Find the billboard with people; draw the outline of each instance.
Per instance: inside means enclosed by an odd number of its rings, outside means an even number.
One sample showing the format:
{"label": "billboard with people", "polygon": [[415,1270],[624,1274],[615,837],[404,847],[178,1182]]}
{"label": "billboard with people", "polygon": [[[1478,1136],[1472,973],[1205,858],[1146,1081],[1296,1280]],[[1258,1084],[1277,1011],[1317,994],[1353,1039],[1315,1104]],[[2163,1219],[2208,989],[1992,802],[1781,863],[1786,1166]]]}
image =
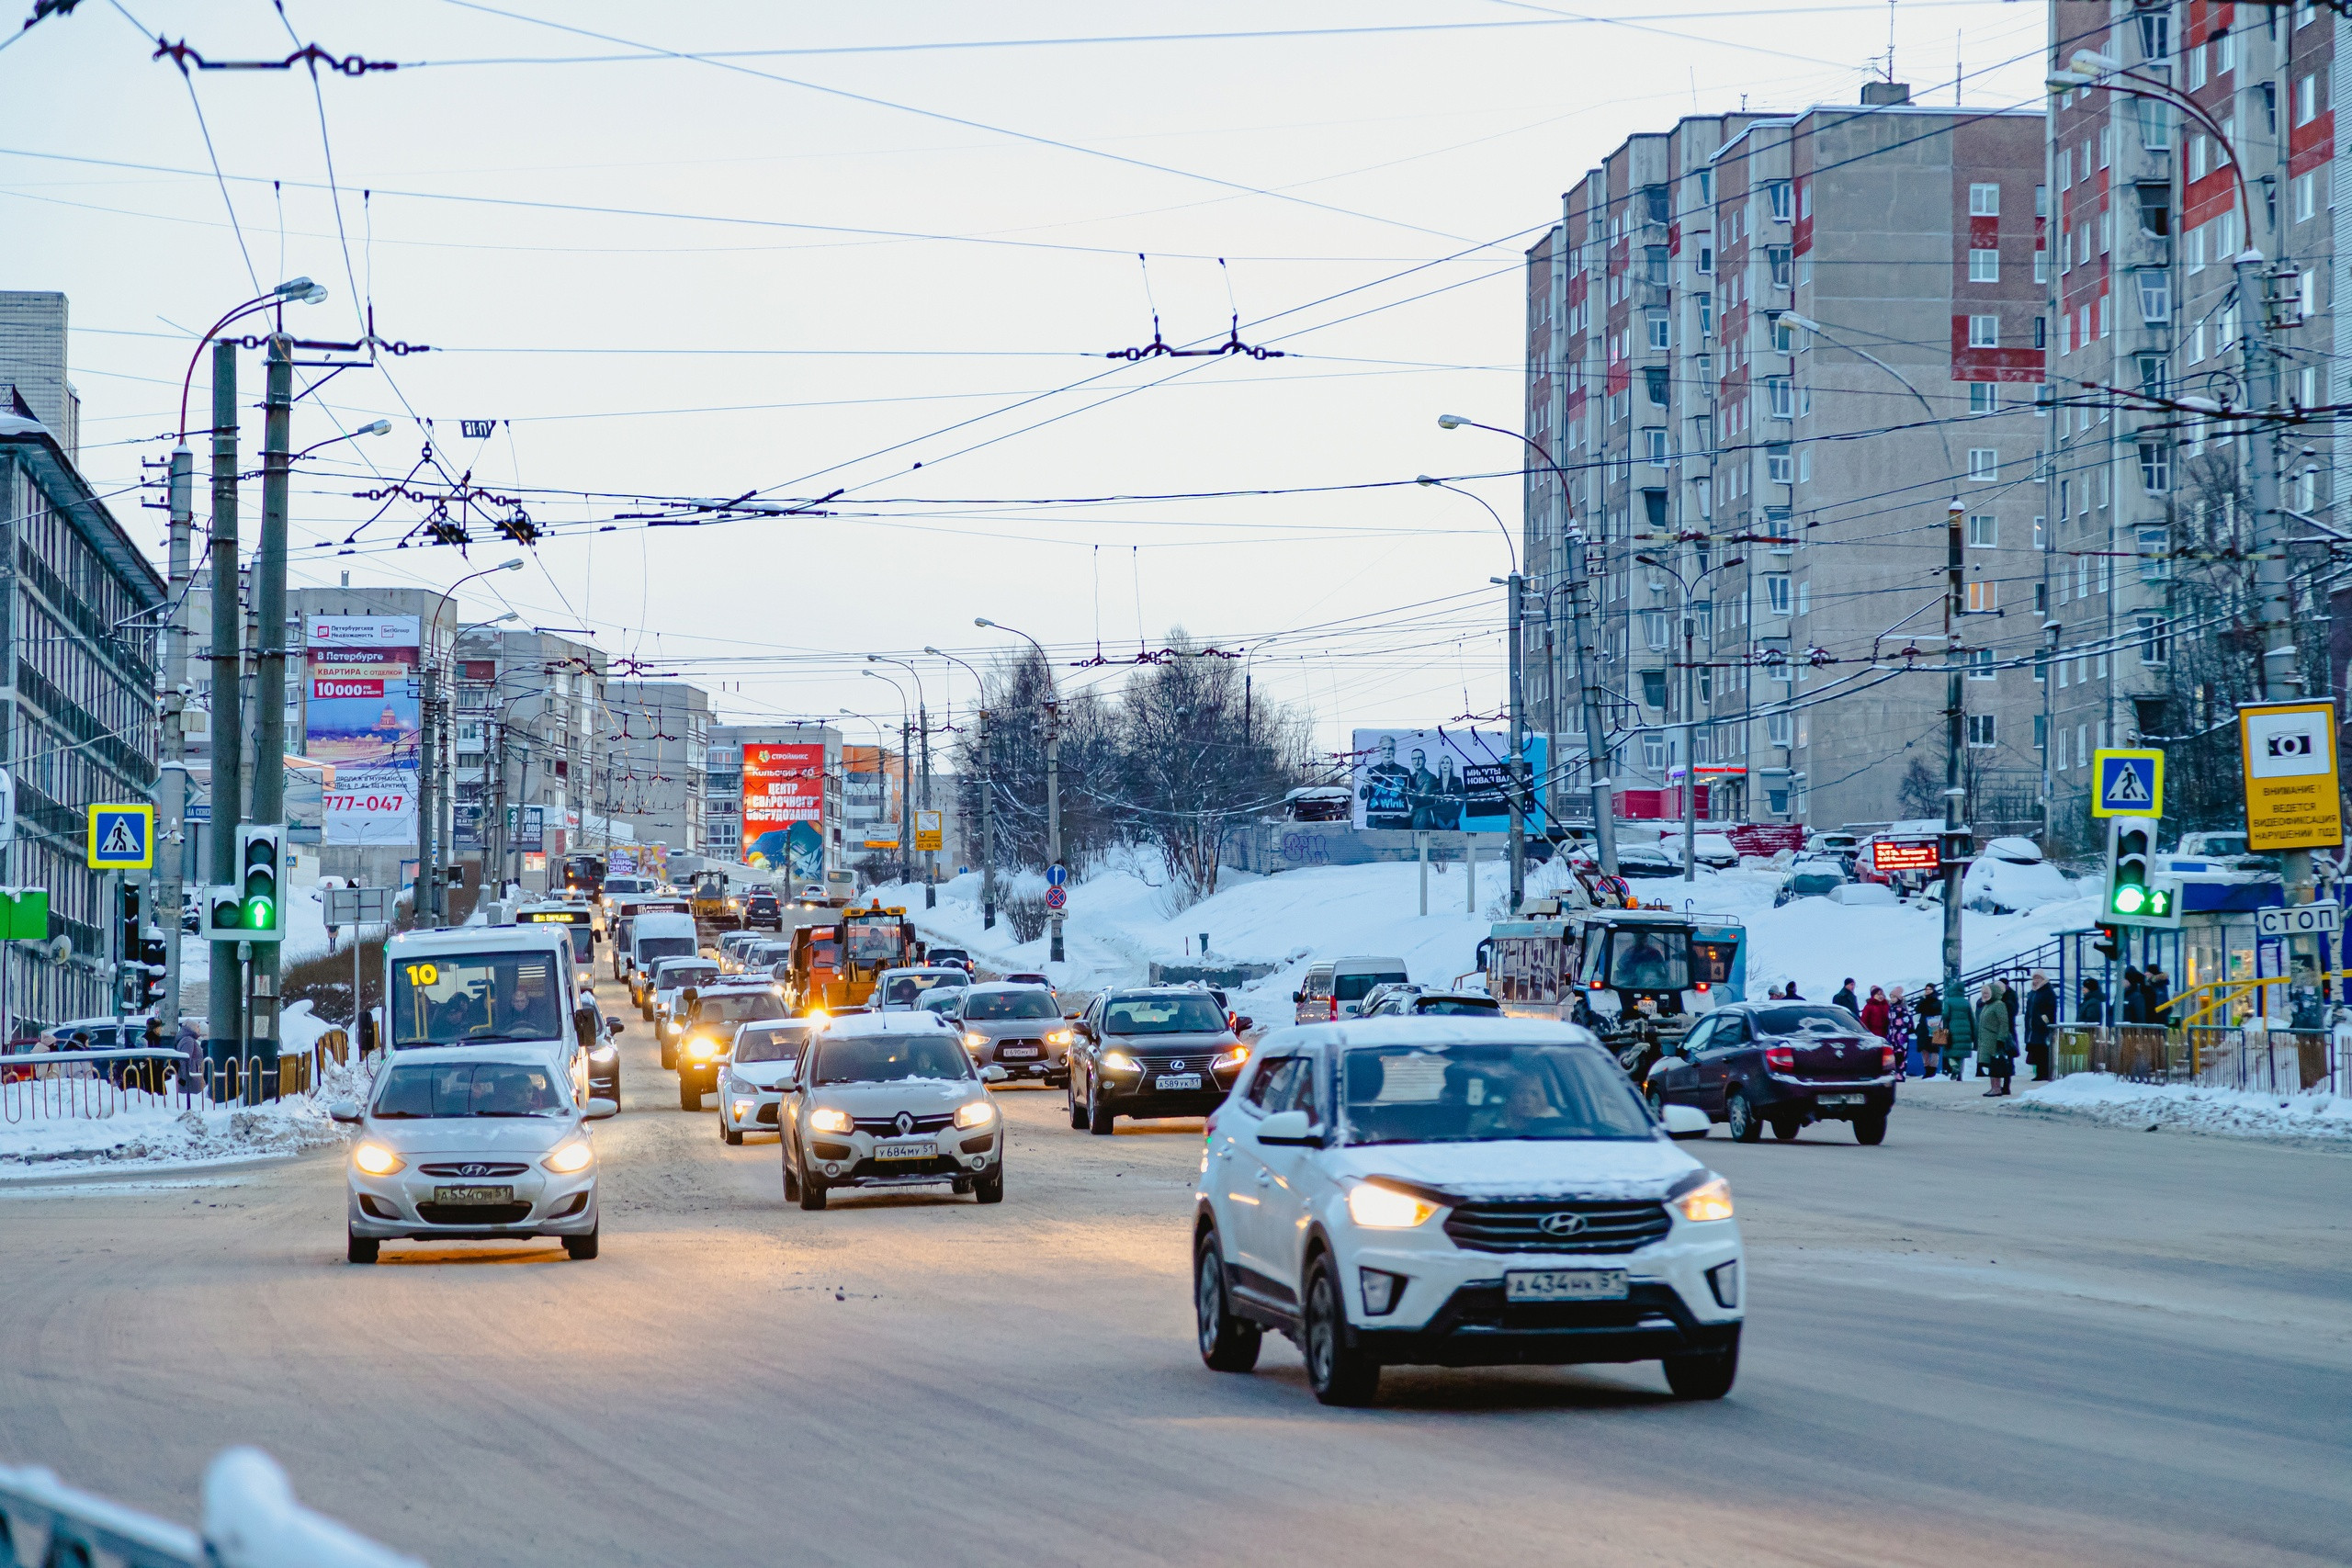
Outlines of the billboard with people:
{"label": "billboard with people", "polygon": [[325,843],[349,845],[411,844],[417,840],[416,788],[421,735],[420,617],[410,615],[312,615],[304,622],[309,689],[304,708],[304,752],[309,758],[334,765],[334,784],[322,792],[322,839]]}
{"label": "billboard with people", "polygon": [[[1510,740],[1503,730],[1437,728],[1426,729],[1385,728],[1354,730],[1352,747],[1352,824],[1359,829],[1459,832],[1505,832],[1510,827]],[[1544,822],[1546,750],[1544,737],[1531,735],[1522,745],[1531,796],[1523,807],[1527,830],[1541,831]]]}
{"label": "billboard with people", "polygon": [[823,819],[825,747],[820,743],[746,743],[743,748],[741,843],[744,862],[752,866],[783,868],[794,883],[821,883],[825,877]]}

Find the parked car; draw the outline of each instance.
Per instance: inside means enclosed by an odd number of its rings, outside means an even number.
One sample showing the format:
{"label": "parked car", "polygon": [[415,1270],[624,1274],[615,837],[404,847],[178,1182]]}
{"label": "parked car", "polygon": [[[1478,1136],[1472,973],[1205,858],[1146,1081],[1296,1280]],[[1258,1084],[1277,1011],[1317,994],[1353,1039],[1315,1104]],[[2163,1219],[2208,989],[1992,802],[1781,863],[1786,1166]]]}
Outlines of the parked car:
{"label": "parked car", "polygon": [[1591,1033],[1571,1024],[1513,1020],[1387,1018],[1274,1031],[1263,1040],[1244,1080],[1211,1121],[1194,1219],[1193,1290],[1198,1350],[1213,1371],[1250,1371],[1268,1327],[1300,1344],[1312,1393],[1326,1404],[1369,1404],[1386,1365],[1552,1364],[1657,1359],[1678,1397],[1719,1399],[1735,1381],[1742,1321],[1742,1245],[1728,1184],[1675,1145],[1667,1129],[1705,1121],[1684,1107],[1653,1114]]}
{"label": "parked car", "polygon": [[1668,1055],[1660,1056],[1646,1074],[1645,1090],[1654,1109],[1689,1105],[1726,1124],[1736,1141],[1755,1142],[1768,1123],[1778,1139],[1792,1140],[1811,1122],[1838,1120],[1851,1122],[1858,1143],[1881,1145],[1894,1103],[1899,1055],[1846,1010],[1826,1003],[1796,1001],[1734,1004],[1716,1008]]}
{"label": "parked car", "polygon": [[1826,897],[1838,888],[1847,885],[1849,879],[1843,867],[1832,861],[1808,860],[1795,863],[1788,868],[1775,895],[1774,907],[1779,908],[1797,899],[1810,897]]}
{"label": "parked car", "polygon": [[1000,982],[978,984],[956,991],[935,993],[949,998],[950,1016],[977,1067],[1001,1066],[1009,1077],[1039,1078],[1050,1084],[1068,1082],[1068,1055],[1074,1034],[1052,993],[1037,987]]}
{"label": "parked car", "polygon": [[1109,1136],[1119,1115],[1148,1118],[1204,1115],[1216,1108],[1250,1056],[1214,999],[1189,986],[1112,990],[1097,997],[1075,1023],[1069,1051],[1068,1107],[1071,1127]]}
{"label": "parked car", "polygon": [[[1716,869],[1735,869],[1740,863],[1740,854],[1728,837],[1721,832],[1701,831],[1694,836],[1695,857],[1701,864]],[[1677,838],[1675,843],[1679,852],[1679,841]]]}
{"label": "parked car", "polygon": [[834,1015],[814,1030],[797,1072],[783,1077],[783,1182],[785,1197],[806,1210],[824,1210],[832,1189],[944,1184],[984,1203],[1001,1202],[1004,1190],[1002,1118],[956,1037],[918,1012]]}

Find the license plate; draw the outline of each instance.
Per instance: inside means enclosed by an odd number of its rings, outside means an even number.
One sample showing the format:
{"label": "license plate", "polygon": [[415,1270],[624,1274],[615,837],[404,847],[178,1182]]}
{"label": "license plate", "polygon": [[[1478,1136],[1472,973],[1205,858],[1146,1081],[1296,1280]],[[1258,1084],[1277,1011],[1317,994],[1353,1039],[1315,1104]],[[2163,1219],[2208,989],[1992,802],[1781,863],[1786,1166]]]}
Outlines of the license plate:
{"label": "license plate", "polygon": [[1826,1106],[1850,1106],[1863,1104],[1865,1097],[1860,1094],[1827,1094],[1815,1096],[1816,1105]]}
{"label": "license plate", "polygon": [[1028,1060],[1036,1058],[1042,1054],[1039,1047],[1023,1045],[1000,1047],[998,1054],[1001,1059],[1011,1060]]}
{"label": "license plate", "polygon": [[1196,1090],[1204,1087],[1201,1075],[1194,1073],[1160,1075],[1154,1079],[1155,1089],[1162,1091]]}
{"label": "license plate", "polygon": [[1507,1271],[1506,1276],[1506,1302],[1529,1303],[1581,1301],[1623,1300],[1628,1296],[1627,1272],[1623,1269]]}
{"label": "license plate", "polygon": [[931,1139],[908,1139],[877,1143],[875,1147],[874,1157],[884,1160],[899,1160],[926,1159],[934,1157],[937,1152],[936,1142]]}
{"label": "license plate", "polygon": [[436,1186],[435,1201],[440,1204],[472,1205],[506,1204],[513,1201],[512,1186]]}

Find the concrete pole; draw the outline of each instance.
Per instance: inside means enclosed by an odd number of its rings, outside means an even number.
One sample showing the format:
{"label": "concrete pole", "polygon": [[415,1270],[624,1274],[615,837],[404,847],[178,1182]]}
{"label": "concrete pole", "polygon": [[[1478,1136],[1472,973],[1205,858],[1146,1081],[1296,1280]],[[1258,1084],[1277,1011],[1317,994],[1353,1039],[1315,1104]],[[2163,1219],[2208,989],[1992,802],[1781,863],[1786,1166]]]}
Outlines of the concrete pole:
{"label": "concrete pole", "polygon": [[[234,829],[243,813],[241,694],[243,654],[238,562],[238,400],[235,344],[216,341],[213,352],[210,687],[209,737],[211,812],[208,830],[210,883],[221,886],[236,882]],[[206,1055],[216,1083],[231,1073],[242,1052],[243,1021],[238,942],[216,941],[210,946]]]}
{"label": "concrete pole", "polygon": [[185,900],[187,771],[186,765],[185,711],[187,601],[190,583],[192,550],[192,452],[183,442],[170,456],[168,572],[171,615],[163,630],[160,651],[162,711],[160,742],[162,757],[156,786],[158,865],[153,917],[165,934],[165,976],[157,1014],[168,1039],[175,1036],[179,1022],[182,975],[181,910]]}
{"label": "concrete pole", "polygon": [[989,713],[984,707],[979,710],[979,746],[981,756],[983,798],[982,810],[984,868],[983,897],[984,930],[994,928],[996,915],[997,889],[996,846],[993,827],[993,779],[991,741],[989,730]]}
{"label": "concrete pole", "polygon": [[1477,846],[1475,835],[1466,832],[1463,834],[1465,871],[1465,912],[1475,918],[1476,912],[1477,861]]}
{"label": "concrete pole", "polygon": [[1589,546],[1579,530],[1568,536],[1568,592],[1585,724],[1589,786],[1594,809],[1596,843],[1602,872],[1612,876],[1618,873],[1618,857],[1613,828],[1613,781],[1610,776],[1610,750],[1605,732],[1593,628],[1586,596],[1589,584],[1585,553]]}
{"label": "concrete pole", "polygon": [[1515,918],[1523,900],[1525,888],[1525,808],[1528,779],[1524,743],[1525,725],[1524,660],[1522,645],[1524,578],[1515,569],[1507,580],[1510,690],[1509,874],[1510,885],[1509,911]]}
{"label": "concrete pole", "polygon": [[912,782],[910,776],[911,727],[902,710],[900,768],[900,880],[902,884],[910,882],[912,877],[912,832],[914,793],[909,786]]}
{"label": "concrete pole", "polygon": [[[252,787],[252,820],[260,824],[284,824],[284,791],[286,656],[285,645],[290,456],[291,340],[280,333],[269,337],[266,355],[263,471],[263,512],[254,579],[257,634],[254,692],[255,763]],[[256,1053],[274,1072],[278,1015],[279,943],[254,943],[253,979],[254,1015],[248,1029]],[[283,851],[278,871],[281,908],[291,889]]]}
{"label": "concrete pole", "polygon": [[1429,915],[1429,836],[1425,831],[1415,833],[1416,848],[1419,863],[1419,912],[1421,917]]}
{"label": "concrete pole", "polygon": [[[1046,712],[1047,857],[1049,866],[1062,863],[1059,789],[1059,754],[1058,702],[1057,694],[1049,695]],[[1063,962],[1065,955],[1062,911],[1049,911],[1049,962]]]}
{"label": "concrete pole", "polygon": [[1682,815],[1684,863],[1683,881],[1695,884],[1696,761],[1695,753],[1695,619],[1690,585],[1676,578],[1680,602],[1680,626],[1684,657],[1681,686],[1682,717]]}
{"label": "concrete pole", "polygon": [[438,855],[436,770],[438,761],[435,715],[438,703],[438,662],[431,647],[438,616],[426,622],[422,636],[422,697],[420,714],[418,791],[418,871],[414,885],[414,910],[420,926],[438,911],[438,879],[434,871]]}
{"label": "concrete pole", "polygon": [[[918,711],[922,753],[921,797],[922,808],[927,811],[933,809],[931,753],[928,726],[927,706],[920,704]],[[926,849],[923,852],[925,875],[924,902],[927,908],[936,907],[937,852]]]}
{"label": "concrete pole", "polygon": [[1945,1005],[1950,1006],[1962,972],[1962,858],[1965,851],[1964,790],[1962,770],[1965,742],[1964,653],[1958,632],[1964,607],[1963,502],[1955,496],[1948,507],[1948,579],[1945,612],[1945,637],[1948,665],[1945,822],[1941,859],[1944,898],[1941,953]]}

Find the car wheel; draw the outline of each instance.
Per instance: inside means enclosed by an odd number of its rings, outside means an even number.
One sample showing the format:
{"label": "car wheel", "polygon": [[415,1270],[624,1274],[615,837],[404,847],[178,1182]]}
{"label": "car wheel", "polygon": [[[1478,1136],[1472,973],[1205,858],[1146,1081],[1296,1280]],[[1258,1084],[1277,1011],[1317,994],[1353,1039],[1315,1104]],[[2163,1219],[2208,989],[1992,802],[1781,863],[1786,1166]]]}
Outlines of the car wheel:
{"label": "car wheel", "polygon": [[1065,1083],[1069,1124],[1072,1130],[1085,1131],[1089,1123],[1088,1115],[1081,1107],[1075,1091],[1074,1076]]}
{"label": "car wheel", "polygon": [[702,1093],[691,1078],[682,1076],[680,1081],[680,1109],[685,1111],[699,1111],[701,1108]]}
{"label": "car wheel", "polygon": [[1734,1140],[1740,1143],[1754,1143],[1759,1140],[1762,1133],[1762,1123],[1755,1115],[1743,1090],[1734,1089],[1726,1095],[1725,1107],[1727,1127]]}
{"label": "car wheel", "polygon": [[973,1190],[972,1179],[966,1177],[956,1177],[951,1180],[951,1191],[956,1195],[969,1195]]}
{"label": "car wheel", "polygon": [[562,1238],[564,1248],[570,1260],[592,1260],[598,1257],[599,1249],[599,1232],[594,1228],[584,1235],[566,1236]]}
{"label": "car wheel", "polygon": [[1779,1141],[1792,1141],[1799,1135],[1802,1123],[1795,1116],[1785,1115],[1772,1118],[1770,1123],[1774,1137]]}
{"label": "car wheel", "polygon": [[1261,1350],[1262,1328],[1232,1314],[1227,1298],[1219,1241],[1214,1229],[1204,1230],[1196,1247],[1195,1292],[1197,1339],[1203,1360],[1211,1370],[1245,1374],[1253,1370]]}
{"label": "car wheel", "polygon": [[1884,1113],[1857,1116],[1852,1122],[1856,1142],[1865,1145],[1877,1145],[1883,1143],[1887,1131],[1888,1120]]}
{"label": "car wheel", "polygon": [[823,1211],[827,1205],[827,1189],[821,1180],[811,1176],[804,1169],[799,1173],[797,1196],[800,1208],[805,1211]]}
{"label": "car wheel", "polygon": [[1655,1118],[1663,1123],[1665,1117],[1666,1101],[1661,1090],[1655,1087],[1651,1087],[1646,1090],[1645,1099]]}
{"label": "car wheel", "polygon": [[348,1263],[372,1265],[378,1262],[380,1247],[380,1240],[362,1237],[347,1229],[346,1259]]}
{"label": "car wheel", "polygon": [[995,1167],[988,1173],[976,1178],[972,1183],[973,1193],[979,1204],[1000,1204],[1004,1198],[1005,1179],[1003,1161],[1001,1157]]}
{"label": "car wheel", "polygon": [[1088,1105],[1089,1129],[1094,1135],[1108,1136],[1114,1133],[1115,1113],[1102,1100],[1098,1083],[1091,1087]]}
{"label": "car wheel", "polygon": [[1328,1255],[1317,1258],[1311,1267],[1306,1289],[1304,1354],[1311,1390],[1319,1402],[1331,1405],[1351,1406],[1370,1404],[1376,1394],[1380,1374],[1380,1365],[1346,1343],[1347,1326],[1334,1268]]}
{"label": "car wheel", "polygon": [[723,1140],[729,1146],[741,1146],[743,1141],[743,1134],[741,1130],[725,1124],[725,1118],[721,1117]]}
{"label": "car wheel", "polygon": [[1676,1397],[1684,1400],[1712,1400],[1723,1398],[1731,1390],[1736,1376],[1738,1359],[1738,1340],[1736,1333],[1728,1347],[1721,1350],[1665,1358],[1661,1363],[1669,1387]]}
{"label": "car wheel", "polygon": [[661,1066],[665,1070],[676,1070],[676,1053],[673,1045],[666,1041],[661,1045],[660,1061]]}

